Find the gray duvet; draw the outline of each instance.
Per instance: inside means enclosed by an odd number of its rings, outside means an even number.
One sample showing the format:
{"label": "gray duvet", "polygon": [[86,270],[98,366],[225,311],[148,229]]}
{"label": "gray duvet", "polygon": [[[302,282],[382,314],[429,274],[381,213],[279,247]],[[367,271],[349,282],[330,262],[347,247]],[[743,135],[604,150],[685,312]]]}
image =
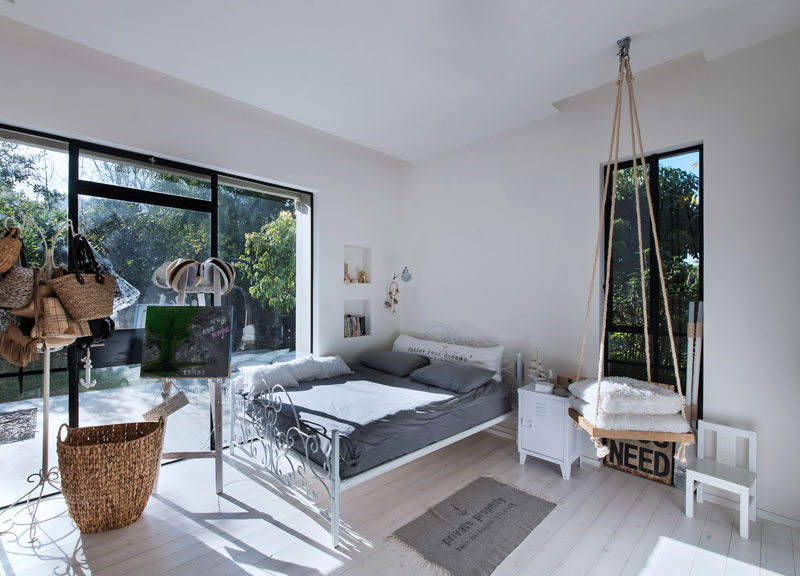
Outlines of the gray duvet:
{"label": "gray duvet", "polygon": [[[305,432],[316,433],[320,438],[323,453],[327,452],[332,429],[340,431],[340,477],[346,478],[354,475],[458,433],[511,410],[509,385],[491,381],[465,394],[458,394],[365,367],[360,365],[354,374],[336,378],[304,382],[297,388],[288,389]],[[279,425],[287,429],[294,424],[289,417],[279,419]],[[319,463],[323,461],[322,454],[311,454],[312,458]],[[283,414],[291,414],[285,405]]]}

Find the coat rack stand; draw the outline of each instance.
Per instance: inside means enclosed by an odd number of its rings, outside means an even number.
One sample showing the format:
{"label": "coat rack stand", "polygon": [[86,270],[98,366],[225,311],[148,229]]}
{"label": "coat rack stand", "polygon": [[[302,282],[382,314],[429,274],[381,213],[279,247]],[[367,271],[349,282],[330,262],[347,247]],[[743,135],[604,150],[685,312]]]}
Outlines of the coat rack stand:
{"label": "coat rack stand", "polygon": [[[8,525],[7,529],[0,528],[0,535],[7,533],[16,525],[28,524],[29,543],[37,542],[36,533],[39,523],[55,518],[66,512],[66,508],[53,516],[43,519],[38,519],[39,507],[45,490],[48,485],[57,491],[61,492],[59,466],[49,466],[49,413],[51,366],[51,357],[52,349],[46,344],[42,343],[43,361],[42,407],[43,413],[42,446],[42,462],[40,470],[29,475],[27,481],[35,485],[12,504],[0,512],[0,520],[8,513],[8,518],[0,522]],[[52,242],[48,243],[44,233],[33,219],[26,217],[23,222],[37,231],[42,240],[45,259],[41,267],[44,271],[46,277],[50,278],[55,267],[54,260],[54,251],[55,239],[68,229],[74,234],[72,221],[68,219],[60,223],[57,227]],[[85,364],[87,371],[86,381],[90,379],[91,361],[88,355]],[[30,520],[19,522],[18,517],[24,512],[29,512]],[[23,508],[15,509],[23,504]]]}
{"label": "coat rack stand", "polygon": [[[49,485],[57,491],[61,491],[59,470],[57,466],[49,467],[49,409],[51,350],[45,343],[43,349],[43,383],[42,390],[43,412],[42,449],[42,463],[39,471],[31,474],[27,477],[27,481],[35,485],[1,513],[0,517],[7,513],[10,515],[6,521],[8,528],[0,531],[0,535],[9,532],[14,525],[28,524],[29,542],[32,543],[36,541],[36,532],[39,523],[52,519],[64,513],[66,509],[51,517],[42,520],[38,519],[39,506],[44,494],[45,488]],[[18,522],[18,516],[27,511],[30,515],[30,521]],[[26,504],[21,509],[15,510],[20,504]]]}

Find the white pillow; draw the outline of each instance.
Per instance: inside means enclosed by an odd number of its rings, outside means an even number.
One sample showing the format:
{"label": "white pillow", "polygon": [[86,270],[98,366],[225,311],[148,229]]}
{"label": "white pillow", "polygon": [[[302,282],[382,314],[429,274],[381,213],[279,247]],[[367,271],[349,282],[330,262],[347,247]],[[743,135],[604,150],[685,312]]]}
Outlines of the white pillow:
{"label": "white pillow", "polygon": [[285,364],[289,371],[298,382],[317,379],[321,377],[321,369],[317,362],[311,354],[304,357],[293,360],[286,363]]}
{"label": "white pillow", "polygon": [[504,351],[504,346],[485,347],[485,348],[453,344],[421,339],[406,335],[399,335],[394,343],[392,350],[421,354],[433,360],[455,363],[466,363],[486,368],[495,372],[493,379],[499,383],[502,379],[502,359]]}
{"label": "white pillow", "polygon": [[[601,390],[599,409],[601,413],[618,414],[674,414],[680,411],[680,396],[672,390],[650,383],[626,377],[605,377],[601,384]],[[587,379],[570,384],[568,388],[574,396],[589,404],[589,410],[593,415],[597,402],[597,384],[596,379]]]}
{"label": "white pillow", "polygon": [[600,412],[596,423],[594,407],[575,397],[571,397],[569,401],[571,406],[579,412],[594,425],[600,428],[610,430],[635,430],[676,433],[687,433],[691,431],[689,425],[679,413],[668,414],[606,413]]}
{"label": "white pillow", "polygon": [[277,364],[252,366],[242,367],[236,380],[245,388],[249,390],[248,395],[251,398],[265,391],[271,390],[273,386],[278,385],[285,387],[296,387],[300,385],[286,365],[286,362]]}
{"label": "white pillow", "polygon": [[331,378],[354,373],[347,365],[340,356],[333,356],[329,357],[321,357],[316,359],[317,366],[321,374],[316,378],[320,379]]}

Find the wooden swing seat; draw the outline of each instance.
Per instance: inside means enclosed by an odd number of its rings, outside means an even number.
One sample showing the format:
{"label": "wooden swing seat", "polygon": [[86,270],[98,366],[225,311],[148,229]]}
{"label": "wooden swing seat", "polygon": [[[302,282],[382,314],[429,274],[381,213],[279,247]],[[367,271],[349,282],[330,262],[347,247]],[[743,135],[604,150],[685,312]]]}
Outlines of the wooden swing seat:
{"label": "wooden swing seat", "polygon": [[577,425],[589,434],[593,438],[602,438],[620,440],[632,440],[662,442],[672,442],[686,444],[695,444],[695,436],[693,433],[659,432],[639,430],[620,430],[599,428],[595,426],[579,412],[573,408],[569,408],[568,412],[570,417],[575,421]]}

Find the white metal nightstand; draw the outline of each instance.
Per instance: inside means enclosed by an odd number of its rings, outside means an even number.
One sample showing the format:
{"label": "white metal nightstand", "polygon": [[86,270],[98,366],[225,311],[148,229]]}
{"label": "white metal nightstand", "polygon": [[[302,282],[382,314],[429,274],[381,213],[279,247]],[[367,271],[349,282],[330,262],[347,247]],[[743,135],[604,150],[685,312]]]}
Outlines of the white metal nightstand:
{"label": "white metal nightstand", "polygon": [[535,392],[533,383],[519,389],[518,430],[517,438],[521,464],[524,464],[528,455],[561,465],[562,477],[570,479],[572,464],[580,455],[577,430],[573,426],[568,414],[569,403],[567,399],[547,393]]}

